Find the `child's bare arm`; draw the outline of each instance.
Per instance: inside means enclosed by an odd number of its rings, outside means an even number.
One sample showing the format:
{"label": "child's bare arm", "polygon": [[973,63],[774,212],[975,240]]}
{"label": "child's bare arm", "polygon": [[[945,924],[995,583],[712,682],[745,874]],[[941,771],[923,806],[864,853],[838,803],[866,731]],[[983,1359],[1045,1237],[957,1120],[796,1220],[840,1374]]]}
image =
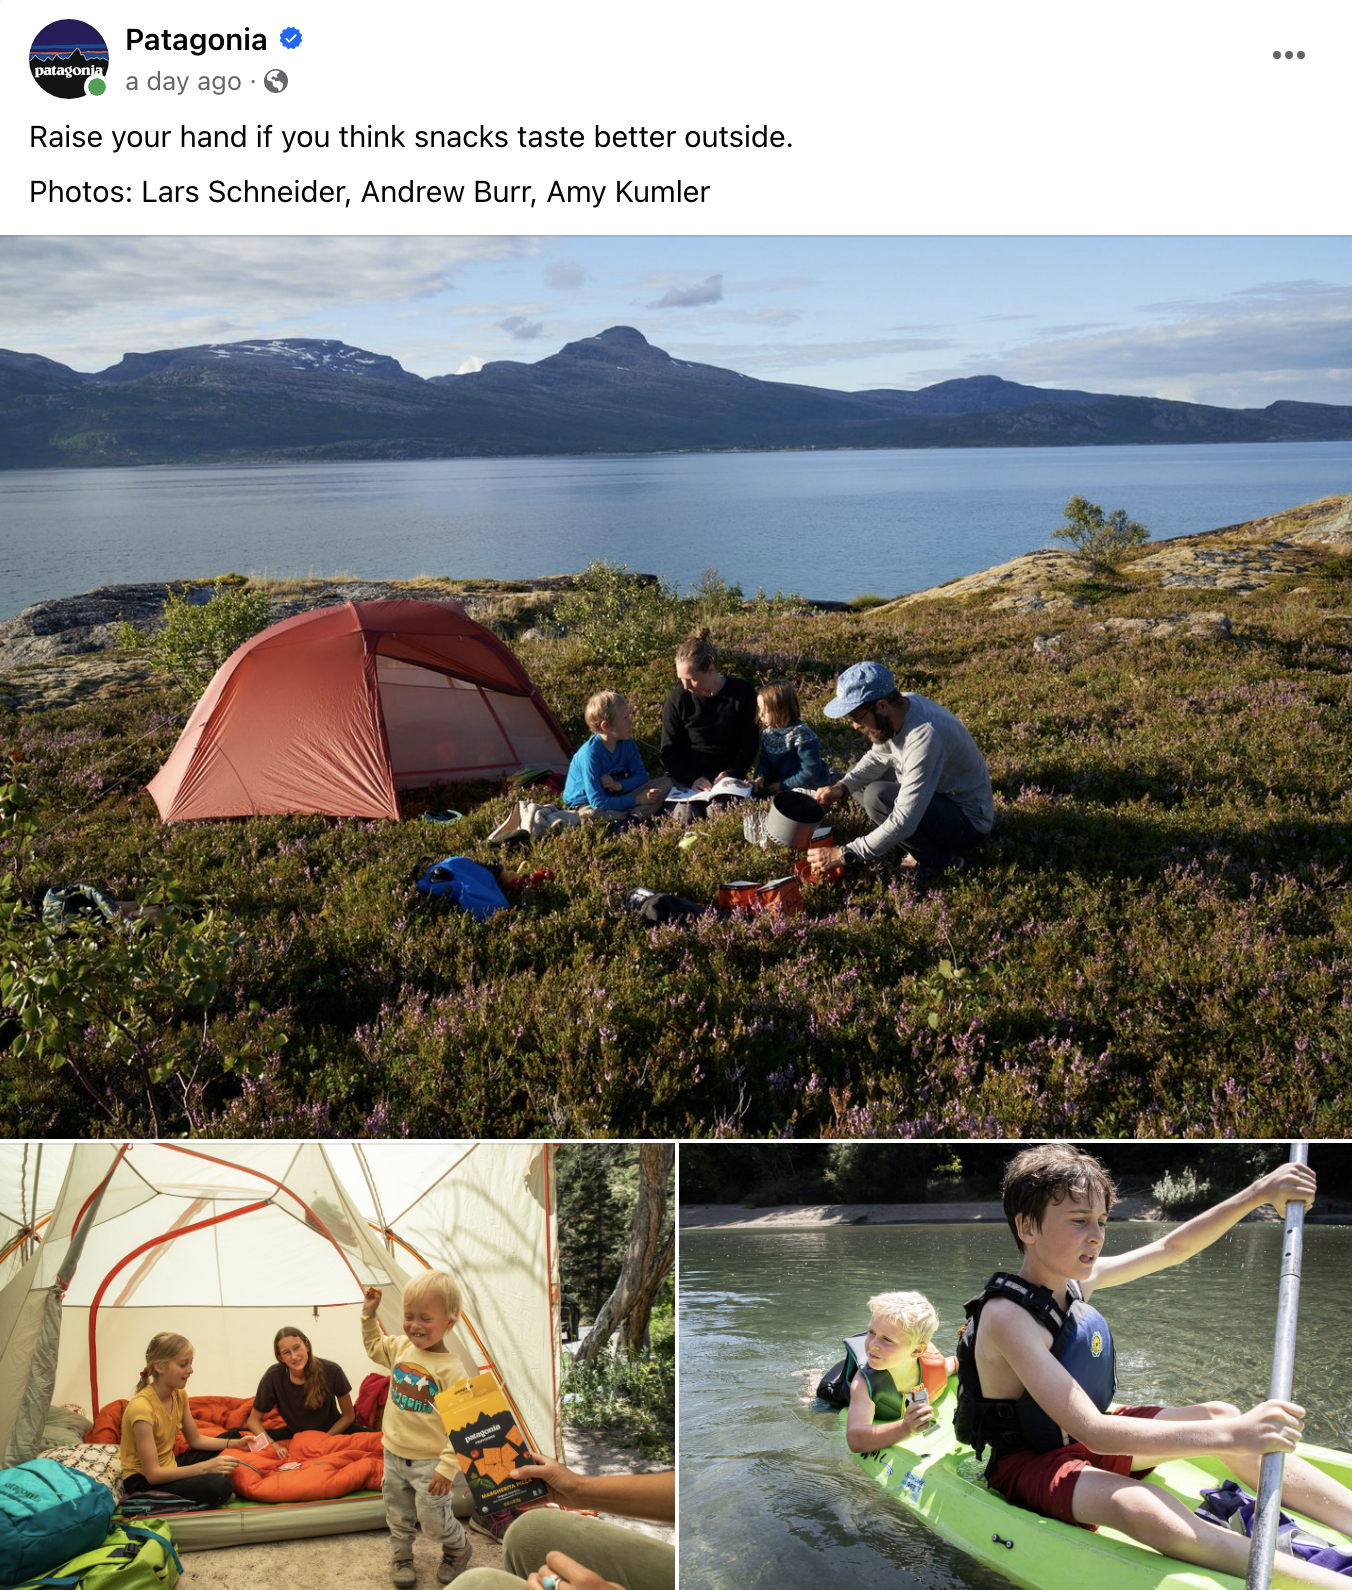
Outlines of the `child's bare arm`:
{"label": "child's bare arm", "polygon": [[1173,1456],[1201,1453],[1259,1454],[1271,1451],[1291,1452],[1303,1430],[1304,1410],[1293,1404],[1269,1400],[1232,1419],[1186,1421],[1121,1417],[1099,1411],[1085,1391],[1050,1353],[1046,1330],[1016,1304],[995,1302],[983,1309],[981,1324],[984,1351],[998,1354],[1043,1411],[1070,1436],[1101,1455],[1127,1454],[1147,1464]]}
{"label": "child's bare arm", "polygon": [[1118,1285],[1182,1262],[1214,1243],[1250,1212],[1270,1202],[1284,1215],[1288,1200],[1312,1204],[1317,1186],[1314,1173],[1306,1166],[1286,1163],[1243,1190],[1169,1232],[1165,1237],[1128,1253],[1099,1259],[1085,1288],[1086,1294],[1095,1287]]}
{"label": "child's bare arm", "polygon": [[846,1440],[850,1450],[857,1452],[873,1452],[905,1440],[926,1426],[933,1419],[933,1411],[927,1402],[912,1404],[902,1419],[878,1424],[873,1424],[874,1404],[862,1374],[857,1374],[854,1380],[847,1416]]}

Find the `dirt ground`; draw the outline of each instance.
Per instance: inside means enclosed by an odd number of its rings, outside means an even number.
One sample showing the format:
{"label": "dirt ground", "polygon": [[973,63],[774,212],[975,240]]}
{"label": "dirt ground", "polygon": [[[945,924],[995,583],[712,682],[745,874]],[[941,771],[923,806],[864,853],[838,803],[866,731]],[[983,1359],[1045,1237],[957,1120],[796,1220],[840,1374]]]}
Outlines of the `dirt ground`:
{"label": "dirt ground", "polygon": [[[390,1585],[390,1541],[384,1528],[360,1533],[236,1547],[183,1554],[182,1590],[371,1590]],[[578,1472],[588,1474],[648,1471],[668,1466],[650,1463],[624,1448],[592,1437],[565,1432],[566,1461]],[[438,1548],[419,1539],[415,1552],[420,1590],[436,1590],[436,1570],[440,1556]],[[474,1554],[472,1566],[502,1567],[501,1545],[470,1528]],[[619,1518],[615,1521],[658,1538],[675,1541],[675,1528]]]}

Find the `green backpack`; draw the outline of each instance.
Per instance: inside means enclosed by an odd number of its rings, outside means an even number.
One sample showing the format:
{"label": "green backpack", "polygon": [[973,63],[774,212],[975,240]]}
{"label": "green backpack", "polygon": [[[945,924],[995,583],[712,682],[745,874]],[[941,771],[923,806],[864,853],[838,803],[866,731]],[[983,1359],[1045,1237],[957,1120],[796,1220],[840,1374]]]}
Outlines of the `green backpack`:
{"label": "green backpack", "polygon": [[72,1559],[41,1576],[28,1579],[11,1590],[111,1590],[172,1590],[183,1569],[173,1542],[168,1524],[162,1519],[150,1519],[143,1526],[129,1523],[113,1528],[101,1546]]}

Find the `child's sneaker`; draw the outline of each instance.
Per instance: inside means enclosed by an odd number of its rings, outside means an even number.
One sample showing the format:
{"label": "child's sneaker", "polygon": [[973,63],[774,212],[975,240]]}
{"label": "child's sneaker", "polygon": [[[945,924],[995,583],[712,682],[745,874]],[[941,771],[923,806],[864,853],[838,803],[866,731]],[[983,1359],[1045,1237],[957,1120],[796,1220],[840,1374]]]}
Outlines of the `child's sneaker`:
{"label": "child's sneaker", "polygon": [[392,1584],[402,1590],[412,1590],[417,1584],[417,1575],[415,1566],[412,1558],[397,1558],[393,1560],[392,1571]]}
{"label": "child's sneaker", "polygon": [[460,1544],[453,1548],[443,1546],[442,1559],[437,1572],[438,1583],[444,1585],[450,1584],[468,1565],[473,1555],[473,1548],[467,1539],[462,1538]]}

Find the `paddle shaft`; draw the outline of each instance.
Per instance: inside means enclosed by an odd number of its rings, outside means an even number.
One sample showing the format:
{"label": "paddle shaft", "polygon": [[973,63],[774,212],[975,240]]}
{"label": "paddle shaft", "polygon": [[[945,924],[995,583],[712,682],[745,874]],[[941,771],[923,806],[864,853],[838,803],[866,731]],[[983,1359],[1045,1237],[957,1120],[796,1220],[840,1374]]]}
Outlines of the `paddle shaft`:
{"label": "paddle shaft", "polygon": [[[1292,1390],[1305,1209],[1304,1205],[1293,1200],[1287,1204],[1269,1399],[1289,1402]],[[1278,1451],[1263,1455],[1245,1590],[1269,1590],[1277,1539],[1285,1455]],[[1308,1143],[1296,1142],[1291,1144],[1290,1163],[1308,1164]]]}

